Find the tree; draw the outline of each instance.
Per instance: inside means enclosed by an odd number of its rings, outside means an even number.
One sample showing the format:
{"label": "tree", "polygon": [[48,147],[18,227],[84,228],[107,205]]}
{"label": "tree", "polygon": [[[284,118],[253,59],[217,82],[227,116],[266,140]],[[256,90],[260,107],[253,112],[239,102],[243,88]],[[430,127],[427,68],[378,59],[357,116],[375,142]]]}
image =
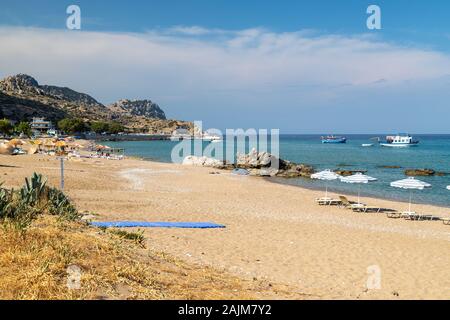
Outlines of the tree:
{"label": "tree", "polygon": [[110,122],[108,126],[108,133],[112,134],[116,134],[120,132],[123,132],[125,128],[124,127],[124,126],[119,123],[115,122]]}
{"label": "tree", "polygon": [[29,137],[31,137],[32,133],[31,127],[29,123],[23,121],[16,125],[14,131],[20,134],[23,134]]}
{"label": "tree", "polygon": [[64,119],[59,121],[58,124],[58,128],[64,132],[68,134],[72,134],[84,132],[88,130],[89,128],[87,124],[82,120],[77,118],[66,118]]}
{"label": "tree", "polygon": [[3,119],[1,120],[0,121],[0,133],[2,133],[4,135],[9,135],[11,134],[13,130],[13,126],[9,120],[7,119]]}
{"label": "tree", "polygon": [[98,134],[100,134],[104,132],[108,132],[109,128],[109,124],[107,122],[103,122],[99,121],[101,122],[93,122],[91,125],[91,130]]}

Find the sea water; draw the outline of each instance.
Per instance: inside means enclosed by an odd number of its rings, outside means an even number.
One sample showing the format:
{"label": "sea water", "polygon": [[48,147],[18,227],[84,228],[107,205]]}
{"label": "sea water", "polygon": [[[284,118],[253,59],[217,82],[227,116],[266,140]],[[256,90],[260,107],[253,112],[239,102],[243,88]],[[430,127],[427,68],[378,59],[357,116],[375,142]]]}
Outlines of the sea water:
{"label": "sea water", "polygon": [[[359,188],[361,191],[361,195],[403,201],[409,201],[409,191],[390,187],[390,182],[406,178],[404,171],[408,169],[421,169],[426,168],[449,174],[442,176],[416,177],[431,184],[433,188],[422,190],[413,191],[413,202],[431,204],[450,207],[450,191],[445,188],[450,184],[450,135],[414,135],[414,138],[420,140],[420,144],[416,147],[400,148],[392,148],[382,147],[377,144],[371,147],[362,147],[362,144],[375,143],[369,139],[376,136],[385,137],[384,133],[378,135],[345,135],[348,139],[347,144],[321,144],[320,135],[281,135],[279,149],[281,158],[292,162],[310,164],[317,170],[329,169],[356,170],[367,170],[366,174],[378,179],[377,181],[361,185],[348,184],[337,181],[328,182],[329,190],[336,193],[357,194]],[[171,152],[178,142],[168,141],[124,141],[122,142],[105,142],[108,146],[124,148],[127,155],[132,155],[155,161],[171,162]],[[303,178],[270,178],[271,181],[315,189],[325,189],[325,182]],[[401,167],[392,169],[384,166],[396,166]],[[209,143],[204,142],[202,146],[206,147]],[[227,147],[226,141],[225,144],[224,154]]]}

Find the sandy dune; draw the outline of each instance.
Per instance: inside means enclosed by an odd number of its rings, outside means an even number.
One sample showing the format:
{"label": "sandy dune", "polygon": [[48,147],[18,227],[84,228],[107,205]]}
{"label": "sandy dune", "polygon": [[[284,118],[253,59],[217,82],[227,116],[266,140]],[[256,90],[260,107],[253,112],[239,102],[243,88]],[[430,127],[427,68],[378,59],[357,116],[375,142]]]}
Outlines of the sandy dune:
{"label": "sandy dune", "polygon": [[[319,207],[313,201],[321,192],[271,183],[260,178],[232,176],[227,170],[213,176],[208,168],[197,168],[135,160],[113,161],[91,160],[66,162],[66,190],[81,210],[86,210],[100,214],[99,220],[196,221],[209,221],[225,224],[228,228],[208,230],[150,229],[145,232],[150,246],[194,263],[210,265],[247,278],[265,279],[269,282],[289,285],[296,298],[331,298],[390,299],[427,298],[450,299],[450,227],[436,221],[410,221],[388,218],[382,213],[356,213],[335,207]],[[34,171],[47,175],[51,184],[58,184],[58,162],[50,157],[40,156],[0,156],[0,179],[8,186],[17,186]],[[405,203],[363,198],[364,202],[398,210],[405,209]],[[450,209],[418,204],[415,210],[443,216],[450,215]],[[377,283],[379,273],[380,288],[367,289],[367,283]]]}

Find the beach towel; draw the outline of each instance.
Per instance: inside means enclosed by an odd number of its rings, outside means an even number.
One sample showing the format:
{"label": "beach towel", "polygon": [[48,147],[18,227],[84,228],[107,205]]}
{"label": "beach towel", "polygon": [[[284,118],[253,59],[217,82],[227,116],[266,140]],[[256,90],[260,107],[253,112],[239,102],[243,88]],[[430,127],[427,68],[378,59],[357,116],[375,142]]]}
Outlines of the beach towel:
{"label": "beach towel", "polygon": [[99,227],[115,227],[124,228],[133,227],[154,228],[197,228],[201,229],[212,228],[225,228],[225,226],[209,222],[149,222],[127,221],[115,221],[111,222],[91,222],[92,225]]}

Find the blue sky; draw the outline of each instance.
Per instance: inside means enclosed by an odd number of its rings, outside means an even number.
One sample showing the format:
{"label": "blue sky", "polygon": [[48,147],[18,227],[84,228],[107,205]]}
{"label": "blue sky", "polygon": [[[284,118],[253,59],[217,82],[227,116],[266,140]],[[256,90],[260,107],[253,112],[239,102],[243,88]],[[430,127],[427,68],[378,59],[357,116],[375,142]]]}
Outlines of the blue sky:
{"label": "blue sky", "polygon": [[[204,121],[206,127],[280,128],[284,133],[357,132],[387,132],[405,131],[421,133],[450,133],[448,122],[450,118],[450,2],[393,0],[389,1],[254,1],[211,0],[173,1],[22,1],[0,0],[0,77],[15,73],[29,73],[42,83],[65,85],[92,95],[103,103],[109,103],[120,98],[149,98],[159,103],[170,117]],[[82,31],[70,31],[65,28],[66,8],[70,4],[80,5],[82,13]],[[371,4],[379,5],[382,13],[382,30],[371,31],[366,28],[366,7]],[[310,120],[321,117],[320,123]]]}

